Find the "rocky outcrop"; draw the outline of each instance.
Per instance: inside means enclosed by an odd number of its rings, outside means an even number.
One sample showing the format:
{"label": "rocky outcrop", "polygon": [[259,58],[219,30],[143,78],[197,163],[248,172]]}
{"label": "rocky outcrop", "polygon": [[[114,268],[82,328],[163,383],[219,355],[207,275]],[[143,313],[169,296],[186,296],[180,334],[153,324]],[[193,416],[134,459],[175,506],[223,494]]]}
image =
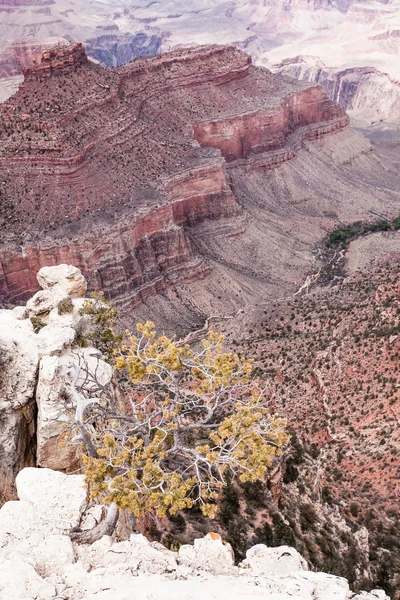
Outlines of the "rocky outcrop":
{"label": "rocky outcrop", "polygon": [[[275,166],[273,159],[275,152],[284,149],[290,158],[295,155],[295,150],[300,148],[305,139],[316,139],[326,134],[340,131],[347,128],[349,124],[349,119],[340,105],[330,103],[319,86],[286,98],[281,106],[268,111],[260,111],[223,119],[198,123],[194,127],[194,136],[201,145],[218,148],[223,156],[229,161],[240,158],[247,158],[252,154],[271,153],[271,166]],[[296,143],[288,137],[296,137]]]}
{"label": "rocky outcrop", "polygon": [[[68,394],[76,365],[82,364],[96,370],[101,385],[107,385],[112,379],[112,367],[100,359],[100,353],[92,347],[81,348],[73,347],[78,331],[82,335],[85,325],[85,318],[79,314],[86,291],[86,282],[78,269],[67,265],[43,268],[38,275],[38,280],[43,290],[39,292],[28,302],[27,307],[18,307],[12,311],[0,310],[0,419],[1,423],[0,444],[0,503],[15,496],[14,480],[18,472],[25,466],[35,465],[69,471],[78,467],[77,448],[63,442],[69,420]],[[79,379],[81,386],[85,384],[84,370]]]}
{"label": "rocky outcrop", "polygon": [[[231,549],[218,535],[209,534],[203,539],[196,540],[194,546],[184,546],[176,553],[155,542],[151,543],[140,534],[132,534],[129,540],[121,541],[105,536],[90,546],[73,546],[67,531],[81,520],[81,507],[85,500],[83,476],[62,474],[46,469],[24,469],[17,478],[19,501],[6,503],[0,511],[0,590],[4,599],[20,600],[33,596],[38,600],[51,600],[61,595],[73,599],[123,600],[131,596],[133,588],[137,598],[160,600],[169,597],[199,600],[205,597],[214,597],[220,600],[235,598],[263,598],[273,600],[297,597],[308,600],[319,597],[325,600],[388,600],[381,589],[357,595],[351,593],[346,580],[326,574],[306,571],[304,562],[295,550],[286,547],[270,549],[260,545],[249,550],[246,564],[234,566]],[[89,521],[82,520],[82,528],[88,527]],[[280,565],[276,571],[276,560]]]}
{"label": "rocky outcrop", "polygon": [[54,76],[67,74],[86,62],[87,60],[86,53],[82,43],[77,43],[72,45],[61,45],[43,52],[40,63],[35,65],[31,68],[24,71],[24,75],[25,81],[32,81],[44,79]]}
{"label": "rocky outcrop", "polygon": [[47,315],[65,298],[84,298],[87,290],[87,285],[86,281],[79,270],[71,265],[62,264],[55,267],[44,267],[38,272],[37,277],[38,283],[42,290],[29,299],[26,307],[30,317],[35,317]]}
{"label": "rocky outcrop", "polygon": [[[14,480],[17,473],[25,466],[35,466],[36,451],[35,436],[36,407],[35,396],[39,358],[37,347],[29,342],[33,334],[33,328],[30,322],[20,320],[21,310],[16,308],[15,311],[0,311],[0,423],[0,503],[15,496]],[[9,326],[11,320],[12,326]]]}

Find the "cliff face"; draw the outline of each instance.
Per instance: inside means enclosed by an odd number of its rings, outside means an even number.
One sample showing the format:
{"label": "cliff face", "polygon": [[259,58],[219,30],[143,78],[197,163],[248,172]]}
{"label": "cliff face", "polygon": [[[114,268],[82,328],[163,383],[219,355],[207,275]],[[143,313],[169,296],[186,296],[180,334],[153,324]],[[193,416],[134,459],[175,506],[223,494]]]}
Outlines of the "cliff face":
{"label": "cliff face", "polygon": [[[395,122],[399,121],[400,97],[400,84],[396,79],[371,67],[356,67],[343,70],[329,67],[315,57],[297,57],[291,60],[286,60],[273,68],[276,73],[307,81],[316,83],[322,86],[330,98],[344,107],[357,119],[368,125],[384,120]],[[385,34],[385,39],[393,37],[393,31],[391,36]]]}
{"label": "cliff face", "polygon": [[49,78],[54,75],[60,75],[69,73],[87,61],[86,53],[82,43],[65,46],[61,45],[51,49],[43,51],[40,62],[31,68],[24,71],[24,77],[25,81],[33,80],[34,81],[41,79]]}
{"label": "cliff face", "polygon": [[[348,128],[349,121],[341,106],[332,103],[326,96],[320,87],[314,87],[284,99],[283,103],[272,110],[267,111],[261,110],[254,113],[249,113],[228,118],[198,123],[194,128],[194,136],[202,146],[210,146],[219,149],[224,157],[229,161],[240,158],[247,158],[252,154],[277,151],[286,148],[287,150],[299,148],[304,140],[315,139],[328,133],[333,133]],[[292,135],[296,140],[287,138]]]}
{"label": "cliff face", "polygon": [[171,53],[153,59],[139,60],[129,66],[111,71],[87,62],[81,44],[45,51],[41,64],[25,72],[25,81],[18,93],[1,107],[0,191],[2,227],[5,234],[0,255],[0,290],[4,300],[14,302],[26,299],[36,288],[35,273],[43,266],[64,262],[76,264],[86,273],[93,288],[103,290],[127,309],[135,307],[149,296],[172,287],[204,278],[212,268],[193,236],[200,223],[243,218],[243,206],[237,202],[226,166],[235,167],[238,160],[262,162],[263,168],[281,164],[294,158],[306,140],[315,140],[348,128],[348,118],[342,109],[327,98],[320,88],[283,79],[253,67],[249,56],[231,47],[214,47]]}

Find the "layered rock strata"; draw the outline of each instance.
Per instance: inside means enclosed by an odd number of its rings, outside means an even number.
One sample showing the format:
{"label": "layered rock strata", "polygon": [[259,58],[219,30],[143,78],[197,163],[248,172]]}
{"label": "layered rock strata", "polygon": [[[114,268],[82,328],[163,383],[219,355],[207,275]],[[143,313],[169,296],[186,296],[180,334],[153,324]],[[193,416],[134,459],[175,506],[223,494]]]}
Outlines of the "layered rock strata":
{"label": "layered rock strata", "polygon": [[201,222],[240,217],[244,211],[235,198],[225,163],[262,155],[266,167],[292,159],[305,140],[317,139],[348,128],[348,118],[342,109],[330,101],[319,88],[283,79],[252,66],[250,57],[232,47],[214,47],[180,51],[145,60],[141,59],[124,68],[111,70],[86,62],[81,45],[45,52],[41,64],[26,72],[26,80],[16,95],[2,106],[0,165],[2,225],[5,235],[0,261],[0,287],[2,298],[13,302],[26,299],[36,289],[35,274],[41,266],[63,262],[77,264],[88,275],[92,288],[102,288],[127,307],[137,305],[140,300],[173,284],[203,277],[211,267],[194,252],[192,240],[187,233]]}
{"label": "layered rock strata", "polygon": [[34,80],[39,80],[45,78],[49,78],[54,75],[60,75],[69,73],[72,70],[87,61],[86,53],[82,43],[65,46],[61,45],[43,52],[40,63],[35,65],[31,68],[24,71],[24,75],[25,81]]}

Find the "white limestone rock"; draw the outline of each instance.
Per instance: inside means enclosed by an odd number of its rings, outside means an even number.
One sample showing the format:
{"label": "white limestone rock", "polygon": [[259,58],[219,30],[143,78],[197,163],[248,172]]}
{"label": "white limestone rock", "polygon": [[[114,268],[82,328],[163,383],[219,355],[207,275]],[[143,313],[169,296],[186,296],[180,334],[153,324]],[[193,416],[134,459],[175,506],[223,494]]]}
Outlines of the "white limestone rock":
{"label": "white limestone rock", "polygon": [[56,266],[44,267],[40,269],[37,275],[38,282],[42,289],[47,290],[45,289],[63,288],[65,296],[69,296],[72,298],[81,298],[85,296],[87,291],[87,283],[79,268],[72,265],[62,264]]}
{"label": "white limestone rock", "polygon": [[230,544],[224,542],[219,534],[208,533],[205,538],[194,540],[194,545],[184,545],[179,549],[178,558],[179,564],[202,570],[216,574],[226,574],[232,572],[234,565],[234,555]]}
{"label": "white limestone rock", "polygon": [[44,326],[38,333],[38,337],[39,347],[44,355],[52,356],[58,354],[73,344],[76,336],[76,331],[71,327],[65,326],[54,325],[52,326]]}
{"label": "white limestone rock", "polygon": [[66,531],[77,522],[81,504],[85,497],[82,476],[64,474],[46,469],[24,469],[16,479],[21,501],[7,502],[0,511],[0,600],[54,600],[58,597],[73,600],[172,600],[180,599],[191,600],[325,600],[389,600],[384,592],[377,590],[369,593],[351,594],[347,581],[339,577],[304,570],[305,562],[294,549],[286,547],[276,549],[257,546],[248,551],[249,569],[234,567],[232,550],[215,534],[208,534],[203,540],[196,540],[193,546],[182,546],[178,555],[156,542],[150,542],[141,534],[133,534],[128,541],[116,542],[108,535],[88,546],[73,545]]}
{"label": "white limestone rock", "polygon": [[112,543],[112,539],[108,536],[104,536],[86,549],[83,549],[80,553],[81,559],[86,568],[91,569],[108,568],[114,566],[122,565],[132,571],[140,571],[146,573],[159,574],[175,572],[177,568],[176,554],[156,542],[150,543],[142,534],[132,534],[129,541],[125,541],[116,543]]}
{"label": "white limestone rock", "polygon": [[[104,386],[111,382],[113,374],[113,368],[100,358],[100,354],[98,350],[89,347],[75,351],[66,351],[58,356],[45,355],[41,360],[36,395],[36,399],[38,407],[37,430],[37,465],[46,468],[65,470],[73,470],[78,467],[77,446],[63,443],[60,437],[64,430],[65,424],[70,421],[70,415],[61,399],[69,391],[75,372],[75,367],[80,362],[84,367],[81,372],[78,381],[78,385],[85,385],[85,390],[90,394],[94,389],[94,382],[85,382],[85,368],[96,375],[97,381]],[[47,325],[43,330],[49,329]]]}
{"label": "white limestone rock", "polygon": [[87,287],[87,282],[79,269],[71,265],[62,264],[51,267],[44,267],[37,273],[37,278],[42,290],[36,293],[27,303],[27,308],[30,317],[35,316],[42,316],[46,317],[53,309],[57,307],[59,302],[67,297],[76,298],[81,298],[86,295]]}
{"label": "white limestone rock", "polygon": [[56,596],[56,589],[52,584],[44,580],[36,571],[31,561],[26,557],[17,557],[10,559],[2,559],[0,554],[0,596],[2,600],[53,600]]}
{"label": "white limestone rock", "polygon": [[263,544],[259,544],[249,549],[246,554],[246,559],[244,563],[249,565],[255,575],[261,575],[265,576],[279,574],[285,574],[309,569],[307,563],[301,555],[294,549],[287,546],[283,546],[275,548],[270,548]]}
{"label": "white limestone rock", "polygon": [[384,591],[384,590],[377,589],[369,592],[365,592],[365,591],[359,593],[359,594],[351,596],[351,600],[390,600],[389,595],[388,597]]}
{"label": "white limestone rock", "polygon": [[316,600],[345,600],[348,598],[349,590],[349,583],[343,578],[323,573],[317,573],[309,571],[297,575],[298,580],[307,581],[313,584],[314,588],[312,599]]}
{"label": "white limestone rock", "polygon": [[149,543],[143,535],[134,534],[130,536],[130,558],[132,567],[147,573],[159,574],[164,573],[170,573],[177,570],[177,555],[160,544],[156,542]]}
{"label": "white limestone rock", "polygon": [[35,567],[37,571],[48,576],[61,570],[64,565],[73,563],[75,559],[72,543],[68,535],[52,534],[47,536],[31,549],[31,555],[35,562]]}
{"label": "white limestone rock", "polygon": [[0,503],[14,495],[14,479],[19,470],[27,464],[33,465],[35,460],[34,446],[35,420],[35,392],[39,359],[39,354],[32,325],[29,320],[19,320],[17,312],[6,310],[0,310],[0,415],[1,419],[0,438]]}
{"label": "white limestone rock", "polygon": [[80,514],[80,508],[86,497],[83,475],[66,475],[60,472],[47,469],[26,468],[19,473],[16,479],[17,490],[20,500],[30,503],[34,508],[42,524],[54,532],[67,531],[77,524]]}

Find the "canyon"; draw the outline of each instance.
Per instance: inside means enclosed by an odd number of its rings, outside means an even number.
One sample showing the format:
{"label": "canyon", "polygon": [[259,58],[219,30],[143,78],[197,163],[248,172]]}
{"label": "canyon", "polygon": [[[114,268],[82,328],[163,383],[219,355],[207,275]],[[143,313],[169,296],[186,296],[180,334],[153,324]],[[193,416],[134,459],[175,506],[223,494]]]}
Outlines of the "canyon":
{"label": "canyon", "polygon": [[84,42],[89,56],[107,66],[119,66],[141,56],[148,56],[176,48],[215,43],[233,44],[251,54],[255,62],[271,69],[324,85],[331,98],[341,103],[356,121],[366,125],[381,121],[398,122],[400,88],[399,57],[400,0],[376,1],[335,0],[310,2],[303,0],[236,0],[232,2],[208,0],[200,5],[194,1],[175,0],[167,4],[143,0],[133,3],[109,0],[98,7],[78,0],[67,6],[63,0],[18,1],[2,0],[0,7],[0,99],[16,90],[24,70],[40,60],[41,52],[57,43]]}
{"label": "canyon", "polygon": [[[13,308],[0,314],[29,367],[29,382],[20,377],[21,362],[11,355],[14,376],[3,415],[11,414],[10,432],[2,442],[12,456],[2,500],[16,497],[13,478],[25,464],[66,469],[76,459],[65,452],[56,455],[51,427],[47,430],[36,406],[59,398],[61,388],[54,384],[51,368],[77,337],[67,318],[59,331],[53,321],[37,333],[28,317],[42,314],[22,306],[39,288],[38,269],[63,263],[81,268],[92,290],[101,290],[118,305],[122,326],[151,317],[160,330],[184,335],[211,322],[225,331],[228,346],[256,356],[256,371],[269,388],[271,411],[290,415],[289,424],[305,442],[297,444],[261,490],[238,489],[237,512],[221,528],[242,555],[250,538],[259,543],[293,540],[311,565],[347,576],[360,587],[364,579],[396,592],[399,555],[396,533],[400,520],[393,506],[398,498],[397,378],[391,374],[398,351],[398,230],[371,233],[344,246],[329,247],[329,233],[353,221],[395,223],[400,213],[400,181],[398,169],[398,140],[377,134],[369,140],[352,130],[344,108],[331,100],[320,86],[254,66],[250,57],[232,45],[184,48],[110,69],[87,60],[82,43],[45,48],[41,61],[26,67],[22,86],[0,108],[0,284],[1,306]],[[199,533],[207,526],[195,517],[184,535]],[[26,404],[13,403],[20,387]],[[161,522],[153,538],[169,531]],[[178,527],[171,526],[172,536],[180,542]],[[38,361],[44,362],[37,388]],[[50,461],[65,458],[63,466]],[[74,311],[82,298],[73,299]],[[42,291],[34,302],[43,302]]]}
{"label": "canyon", "polygon": [[[339,339],[340,349],[323,352],[319,346],[332,337],[328,326],[308,342],[311,327],[307,316],[311,305],[316,323],[330,319],[337,324],[337,309],[345,306],[359,282],[340,294],[333,288],[328,291],[332,303],[327,316],[324,296],[295,296],[289,304],[265,304],[237,315],[236,319],[224,324],[227,348],[240,345],[240,351],[256,358],[255,375],[262,378],[272,411],[289,415],[291,441],[263,481],[245,484],[229,480],[221,493],[217,515],[209,519],[196,510],[184,510],[167,518],[152,514],[136,518],[123,511],[112,541],[120,543],[144,533],[151,541],[142,543],[160,549],[160,543],[172,550],[178,548],[185,566],[214,571],[227,568],[216,555],[211,562],[206,556],[183,556],[188,543],[201,544],[197,539],[212,531],[212,540],[227,539],[229,564],[233,569],[233,556],[243,569],[254,545],[266,558],[275,577],[284,566],[330,573],[349,580],[353,590],[381,587],[397,598],[399,553],[396,532],[399,524],[394,503],[396,496],[396,465],[394,457],[398,441],[393,421],[386,412],[397,410],[392,377],[385,397],[385,382],[382,387],[378,413],[367,400],[353,405],[355,379],[342,348],[351,343],[351,334]],[[63,559],[54,561],[47,545],[58,532],[57,547],[73,549],[75,569],[82,553],[105,544],[104,538],[91,546],[71,545],[68,530],[78,521],[85,530],[104,517],[105,511],[97,503],[87,503],[80,518],[78,512],[69,525],[62,519],[60,510],[72,511],[71,501],[80,510],[85,492],[81,470],[81,443],[68,433],[74,411],[72,388],[76,365],[84,365],[77,380],[80,389],[84,389],[92,396],[99,393],[98,384],[118,386],[123,381],[91,342],[91,320],[85,308],[94,301],[84,299],[88,285],[78,268],[66,264],[43,268],[36,276],[41,289],[23,306],[0,311],[0,404],[2,428],[0,434],[0,569],[17,555],[24,561],[29,556],[38,575],[52,585],[71,587],[70,573],[65,572]],[[368,357],[369,376],[375,378],[371,357],[382,354],[380,346],[393,346],[385,351],[389,365],[397,349],[391,328],[375,345],[375,353]],[[374,301],[387,309],[381,315],[389,324],[396,313],[397,301],[387,310],[394,279],[392,275],[389,290],[380,285]],[[26,500],[20,482],[28,476],[30,495],[48,518],[39,532],[40,514],[15,499]],[[313,593],[328,594],[335,589],[334,582],[343,587],[343,600],[353,596],[344,580],[328,575],[325,588],[316,588]],[[141,544],[142,567],[131,565],[134,571],[164,572],[153,551],[148,563]],[[356,317],[362,327],[365,316],[366,299],[349,305],[347,319]],[[345,425],[348,412],[336,414],[338,403],[357,411],[357,429]],[[19,568],[15,577],[0,579],[8,594],[15,585],[14,598],[19,597]],[[353,389],[351,398],[342,403],[335,387]],[[359,469],[358,461],[367,457],[373,448],[375,457],[368,459],[369,473]],[[80,570],[80,579],[91,588],[98,581]],[[387,238],[386,251],[399,253],[394,236]],[[359,240],[363,246],[380,242],[372,236]],[[385,359],[381,356],[374,366],[384,374]],[[85,594],[79,585],[77,590],[69,590],[68,598]],[[353,343],[351,357],[365,361]],[[111,572],[100,572],[102,582],[110,583]],[[290,594],[284,582],[276,582],[281,593]],[[358,262],[356,249],[349,262],[353,270]],[[29,581],[39,581],[32,568]],[[123,559],[131,559],[129,545]],[[345,463],[344,473],[336,466]],[[342,325],[343,332],[347,331],[347,320]],[[377,597],[386,598],[381,589]],[[386,272],[378,278],[385,282]],[[87,374],[95,374],[95,383]]]}
{"label": "canyon", "polygon": [[36,273],[43,266],[63,262],[77,265],[88,278],[90,289],[101,289],[119,305],[122,316],[134,321],[149,313],[165,328],[183,333],[202,324],[210,314],[227,315],[266,296],[284,296],[303,279],[314,263],[313,247],[336,222],[354,220],[378,213],[386,217],[398,215],[399,185],[395,154],[380,156],[366,139],[349,130],[349,118],[341,107],[330,100],[319,86],[292,80],[253,66],[250,57],[232,46],[193,48],[138,60],[117,69],[108,69],[87,61],[81,44],[44,52],[43,61],[25,72],[25,80],[17,93],[0,107],[0,214],[3,237],[0,252],[0,292],[3,304],[24,301],[37,290]]}

